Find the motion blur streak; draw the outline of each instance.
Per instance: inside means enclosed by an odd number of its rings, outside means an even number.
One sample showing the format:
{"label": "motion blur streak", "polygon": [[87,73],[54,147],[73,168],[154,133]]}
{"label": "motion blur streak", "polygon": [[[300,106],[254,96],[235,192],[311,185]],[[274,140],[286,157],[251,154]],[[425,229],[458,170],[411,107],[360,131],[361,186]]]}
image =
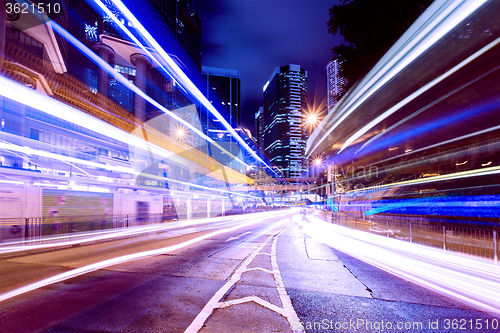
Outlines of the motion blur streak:
{"label": "motion blur streak", "polygon": [[270,166],[266,164],[264,160],[254,152],[240,136],[236,132],[225,119],[214,107],[195,85],[177,65],[164,50],[121,1],[117,0],[110,0],[134,26],[134,27],[157,53],[159,54],[166,63],[171,72],[180,84],[182,85],[210,111],[242,146],[257,160],[264,164],[265,166],[275,174],[275,171]]}
{"label": "motion blur streak", "polygon": [[490,132],[495,131],[500,129],[500,125],[496,126],[486,129],[472,133],[458,137],[425,147],[419,149],[413,150],[410,152],[396,156],[380,161],[380,163],[383,163],[392,160],[400,158],[405,155],[418,153],[419,152],[429,149],[437,147],[451,143],[465,139],[477,136]]}
{"label": "motion blur streak", "polygon": [[21,152],[29,155],[33,154],[49,158],[57,159],[68,163],[71,162],[79,164],[87,165],[87,166],[103,168],[108,170],[137,175],[141,173],[130,168],[122,167],[118,166],[104,165],[96,162],[88,161],[66,156],[39,150],[33,149],[29,147],[25,146],[21,146],[8,143],[4,143],[0,142],[0,148],[5,150]]}
{"label": "motion blur streak", "polygon": [[485,311],[500,313],[500,269],[490,261],[483,261],[460,254],[445,252],[436,249],[384,237],[327,223],[311,216],[309,218],[310,224],[300,223],[303,227],[303,231],[312,238],[386,271],[410,281],[445,294]]}
{"label": "motion blur streak", "polygon": [[[63,273],[54,276],[0,295],[0,302],[40,288],[88,273],[107,267],[131,261],[157,255],[168,252],[177,250],[197,243],[203,240],[219,235],[237,230],[241,228],[262,222],[262,219],[255,219],[255,217],[246,217],[239,217],[234,219],[239,221],[236,226],[223,229],[198,237],[182,243],[155,250],[146,251],[114,258],[82,267]],[[276,223],[279,224],[288,222],[288,219],[282,219]]]}
{"label": "motion blur streak", "polygon": [[[92,130],[101,134],[145,150],[149,150],[160,156],[169,157],[175,155],[170,152],[98,119],[86,114],[55,100],[50,98],[2,76],[0,76],[0,95],[70,122],[77,125],[84,125]],[[141,173],[130,168],[106,165],[90,161],[88,161],[33,149],[26,146],[22,146],[6,143],[0,143],[0,149],[6,149],[24,153],[29,155],[34,154],[69,162],[107,169],[119,172],[123,172],[136,175]],[[231,193],[233,192],[184,182],[168,178],[162,177],[160,179],[183,184],[189,184],[190,186],[218,192]],[[238,193],[233,194],[248,197],[253,197],[246,194]]]}
{"label": "motion blur streak", "polygon": [[[238,220],[232,217],[217,217],[217,218],[190,220],[186,221],[170,222],[167,224],[159,224],[140,226],[136,226],[120,229],[114,229],[111,231],[103,231],[102,234],[96,236],[95,232],[89,232],[88,234],[80,233],[77,235],[66,235],[58,237],[52,237],[46,240],[51,243],[41,244],[37,244],[40,240],[26,240],[14,243],[10,243],[0,247],[0,253],[9,253],[34,250],[46,248],[51,248],[62,247],[71,245],[88,243],[130,236],[138,236],[142,234],[165,231],[208,224],[212,226],[216,224]],[[271,217],[282,214],[281,212],[268,212],[262,213],[245,214],[245,218],[252,218],[257,219],[267,217]],[[76,238],[73,240],[67,240],[72,238]]]}
{"label": "motion blur streak", "polygon": [[434,176],[424,178],[405,181],[393,183],[386,185],[381,185],[377,187],[370,187],[362,189],[349,191],[352,192],[364,191],[378,188],[387,188],[406,185],[413,184],[421,184],[434,182],[448,180],[472,177],[492,175],[500,173],[500,166],[495,167],[484,168],[453,173],[444,175]]}
{"label": "motion blur streak", "polygon": [[500,66],[499,66],[477,77],[458,88],[452,91],[437,99],[410,115],[393,125],[388,128],[384,131],[376,135],[361,146],[356,152],[357,153],[367,146],[381,137],[381,136],[386,135],[391,131],[401,125],[442,101],[460,91],[474,83],[480,80],[494,72],[500,69]]}
{"label": "motion blur streak", "polygon": [[52,21],[49,23],[54,31],[58,32],[65,39],[78,49],[108,74],[132,91],[137,94],[163,112],[188,128],[204,139],[215,145],[220,149],[247,166],[249,166],[226,150],[209,137],[188,122],[179,117],[156,101],[128,80],[121,74],[114,70],[108,63],[104,61],[92,51],[76,38],[56,23]]}
{"label": "motion blur streak", "polygon": [[[169,71],[165,68],[163,64],[159,62],[159,60],[154,57],[151,53],[137,38],[130,30],[126,28],[126,27],[109,9],[105,4],[98,0],[92,1],[102,10],[119,26],[122,31],[134,41],[151,59],[151,60],[156,62],[170,78],[173,78]],[[182,90],[184,88],[181,86]],[[170,57],[167,59],[171,59]]]}
{"label": "motion blur streak", "polygon": [[[28,155],[32,154],[60,160],[66,162],[71,162],[118,172],[132,174],[136,176],[140,174],[146,174],[134,170],[131,168],[116,166],[106,165],[90,161],[88,161],[48,152],[33,149],[26,146],[21,147],[21,146],[0,142],[0,149],[5,149],[5,150],[22,152]],[[176,179],[148,174],[149,177],[160,180],[165,180],[174,183],[189,185],[189,186],[206,190],[223,193],[233,194],[233,195],[251,198],[257,198],[254,196],[242,193],[235,193],[230,191],[217,188],[211,188],[209,187],[182,181]]]}
{"label": "motion blur streak", "polygon": [[[345,105],[338,103],[344,108],[333,126],[318,140],[316,139],[320,132],[316,130],[312,135],[306,147],[306,153],[309,157],[328,136],[341,123],[372,95],[413,61],[441,39],[446,34],[486,2],[485,0],[479,1],[469,0],[471,1],[435,1],[421,17],[414,23],[361,82],[354,90],[349,100]],[[323,121],[323,125],[331,121],[328,116]],[[331,116],[338,112],[330,112]],[[361,136],[361,131],[355,134]],[[348,146],[347,142],[342,149]],[[314,147],[310,147],[314,141]],[[351,142],[355,140],[354,135]]]}
{"label": "motion blur streak", "polygon": [[433,80],[404,99],[388,110],[386,111],[359,130],[346,141],[338,153],[342,152],[346,148],[359,138],[385,119],[410,102],[450,76],[488,51],[500,43],[500,38],[498,38],[463,61],[444,74]]}
{"label": "motion blur streak", "polygon": [[154,153],[167,158],[175,154],[159,147],[122,130],[114,126],[82,112],[28,88],[7,78],[0,76],[0,95],[25,105],[62,119],[71,123],[89,128],[98,133],[139,148],[146,150],[150,149]]}
{"label": "motion blur streak", "polygon": [[[0,149],[5,149],[5,150],[21,152],[28,155],[32,154],[60,160],[68,163],[70,162],[104,169],[112,171],[137,175],[141,174],[141,172],[136,171],[131,168],[116,166],[106,165],[98,163],[56,154],[39,150],[35,150],[26,146],[20,146],[12,144],[0,142]],[[235,193],[230,191],[217,188],[211,188],[209,187],[182,181],[166,177],[162,177],[148,174],[149,177],[154,179],[165,180],[174,183],[189,185],[189,186],[206,190],[223,193],[233,194],[233,195],[251,198],[257,198],[254,196],[242,193]]]}
{"label": "motion blur streak", "polygon": [[464,211],[474,210],[475,216],[492,217],[497,217],[497,210],[500,206],[500,195],[491,195],[485,196],[477,195],[475,196],[447,196],[413,199],[386,200],[383,204],[372,203],[373,208],[364,212],[365,216],[375,215],[379,213],[393,210],[397,210],[401,208],[407,208],[405,212],[424,210],[430,211],[430,207],[435,212],[448,210],[449,211],[453,209],[453,214],[456,216],[467,216],[467,214],[460,214]]}
{"label": "motion blur streak", "polygon": [[[410,131],[408,131],[386,138],[387,139],[372,146],[368,153],[374,153],[381,150],[384,150],[387,144],[396,146],[412,140],[416,140],[420,137],[424,136],[435,131],[442,130],[449,126],[458,125],[468,119],[472,119],[477,116],[484,115],[490,112],[496,112],[498,107],[498,101],[493,101],[489,102],[484,102],[483,104],[473,107],[469,107],[462,111],[457,110],[455,114],[451,116],[444,116],[440,118],[436,118],[433,122],[427,123],[423,126],[414,128]],[[388,132],[388,130],[377,134],[381,135]],[[357,153],[366,145],[364,145],[355,153]],[[436,104],[435,103],[431,103],[429,107]]]}

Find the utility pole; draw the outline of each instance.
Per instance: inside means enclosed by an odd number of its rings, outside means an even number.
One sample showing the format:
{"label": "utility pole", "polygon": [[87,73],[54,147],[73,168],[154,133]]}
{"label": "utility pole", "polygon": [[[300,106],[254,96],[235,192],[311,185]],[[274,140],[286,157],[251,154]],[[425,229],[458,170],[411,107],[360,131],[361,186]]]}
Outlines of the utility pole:
{"label": "utility pole", "polygon": [[281,183],[280,190],[280,208],[283,208],[283,186]]}
{"label": "utility pole", "polygon": [[335,195],[335,171],[334,164],[329,164],[328,167],[328,172],[327,181],[328,185],[327,187],[328,191],[331,196],[332,200],[331,199],[332,204],[334,203]]}

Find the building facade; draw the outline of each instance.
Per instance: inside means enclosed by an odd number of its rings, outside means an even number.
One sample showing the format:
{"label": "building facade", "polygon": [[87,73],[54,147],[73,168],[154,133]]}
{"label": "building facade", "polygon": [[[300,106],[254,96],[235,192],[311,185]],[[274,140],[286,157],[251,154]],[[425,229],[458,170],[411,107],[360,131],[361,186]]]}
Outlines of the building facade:
{"label": "building facade", "polygon": [[[233,128],[237,128],[240,122],[240,72],[236,70],[202,66],[202,75],[203,85],[205,92],[205,96],[224,117]],[[209,130],[218,128],[215,118],[211,117],[215,119],[208,119],[207,127]]]}
{"label": "building facade", "polygon": [[326,67],[327,75],[327,94],[328,112],[331,112],[336,103],[342,96],[345,90],[345,79],[340,76],[341,67],[341,63],[337,60],[333,60],[328,63]]}
{"label": "building facade", "polygon": [[[0,154],[0,186],[3,192],[12,194],[0,207],[0,214],[13,225],[0,225],[0,240],[31,237],[30,230],[40,230],[36,237],[76,231],[76,225],[83,225],[82,231],[91,230],[83,223],[95,214],[103,218],[97,223],[102,230],[114,226],[113,214],[134,216],[134,223],[144,224],[149,213],[159,223],[177,209],[176,218],[215,216],[232,207],[232,202],[209,187],[238,185],[251,183],[241,162],[231,164],[232,170],[223,158],[231,155],[217,144],[207,148],[198,115],[199,101],[172,79],[171,71],[162,71],[154,60],[156,50],[144,51],[117,28],[135,33],[139,30],[114,8],[111,2],[105,0],[106,6],[118,18],[114,22],[103,11],[84,1],[73,1],[70,9],[61,1],[61,14],[54,19],[57,25],[36,21],[29,15],[6,15],[5,2],[0,0],[0,85],[9,89],[0,89],[0,130],[3,144],[10,146]],[[159,32],[179,40],[178,54],[174,52],[173,44],[158,42],[183,71],[191,78],[190,59],[181,57],[180,46],[187,47],[187,41],[196,42],[197,15],[181,7],[195,1],[171,0],[159,1],[155,3],[176,11],[168,25],[164,13],[144,11],[144,15],[160,15],[164,18],[156,23]],[[59,216],[70,217],[71,224],[58,223]],[[165,29],[172,21],[176,24],[174,33]],[[169,190],[179,191],[174,202]],[[192,201],[194,190],[201,198]],[[241,152],[231,152],[241,161]],[[67,202],[56,198],[73,198]],[[203,196],[202,190],[208,190],[209,195]]]}
{"label": "building facade", "polygon": [[258,149],[262,152],[264,151],[264,140],[263,136],[264,132],[264,107],[262,106],[263,107],[259,107],[259,111],[255,114],[255,140],[257,144]]}
{"label": "building facade", "polygon": [[307,136],[303,125],[308,108],[307,103],[307,71],[299,65],[291,64],[276,68],[264,88],[264,151],[271,162],[280,169],[285,178],[299,178],[308,172],[304,153]]}
{"label": "building facade", "polygon": [[[185,93],[176,86],[176,82],[162,72],[158,64],[129,37],[122,32],[118,24],[101,9],[85,2],[79,2],[69,13],[69,24],[68,31],[92,50],[137,87],[163,106],[171,110],[183,108],[190,103]],[[194,82],[199,82],[201,73],[201,21],[195,13],[190,13],[191,1],[170,1],[154,1],[143,3],[131,1],[126,2],[136,17],[176,63]],[[68,73],[87,85],[90,91],[102,95],[132,114],[142,123],[161,114],[157,108],[148,103],[121,83],[111,77],[87,58],[82,56],[79,49],[69,46]],[[135,29],[116,8],[111,1],[105,1],[108,10],[134,35]]]}

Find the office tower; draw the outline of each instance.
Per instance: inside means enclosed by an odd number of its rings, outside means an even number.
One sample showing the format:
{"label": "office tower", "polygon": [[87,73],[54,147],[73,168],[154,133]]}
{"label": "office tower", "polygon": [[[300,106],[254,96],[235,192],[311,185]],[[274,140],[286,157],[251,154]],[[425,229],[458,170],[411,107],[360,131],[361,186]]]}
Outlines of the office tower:
{"label": "office tower", "polygon": [[[236,70],[202,66],[202,78],[205,96],[222,115],[233,128],[238,128],[240,120],[240,73]],[[227,141],[231,136],[227,130],[217,121],[213,115],[205,111],[203,119],[203,125],[206,129],[206,133],[212,138],[219,141]]]}
{"label": "office tower", "polygon": [[264,140],[263,136],[264,132],[264,107],[259,107],[259,111],[256,113],[255,118],[255,140],[257,144],[259,150],[262,152],[264,151]]}
{"label": "office tower", "polygon": [[326,67],[327,73],[327,94],[328,112],[330,112],[335,105],[338,100],[343,96],[345,84],[345,79],[340,76],[341,64],[338,60],[333,60],[328,63]]}
{"label": "office tower", "polygon": [[269,80],[264,87],[264,150],[271,162],[281,170],[285,178],[297,178],[307,171],[304,155],[305,144],[307,137],[303,125],[305,115],[307,111],[307,72],[299,65],[291,64],[275,68]]}

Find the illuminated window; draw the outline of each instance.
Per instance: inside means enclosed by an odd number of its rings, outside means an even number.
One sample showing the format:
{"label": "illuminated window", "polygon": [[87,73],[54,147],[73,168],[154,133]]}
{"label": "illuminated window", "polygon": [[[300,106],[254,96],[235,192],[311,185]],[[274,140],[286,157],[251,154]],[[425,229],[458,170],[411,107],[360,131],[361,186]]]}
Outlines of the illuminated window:
{"label": "illuminated window", "polygon": [[98,35],[97,28],[96,26],[92,26],[86,23],[85,24],[85,35],[86,39],[97,42],[98,40]]}

